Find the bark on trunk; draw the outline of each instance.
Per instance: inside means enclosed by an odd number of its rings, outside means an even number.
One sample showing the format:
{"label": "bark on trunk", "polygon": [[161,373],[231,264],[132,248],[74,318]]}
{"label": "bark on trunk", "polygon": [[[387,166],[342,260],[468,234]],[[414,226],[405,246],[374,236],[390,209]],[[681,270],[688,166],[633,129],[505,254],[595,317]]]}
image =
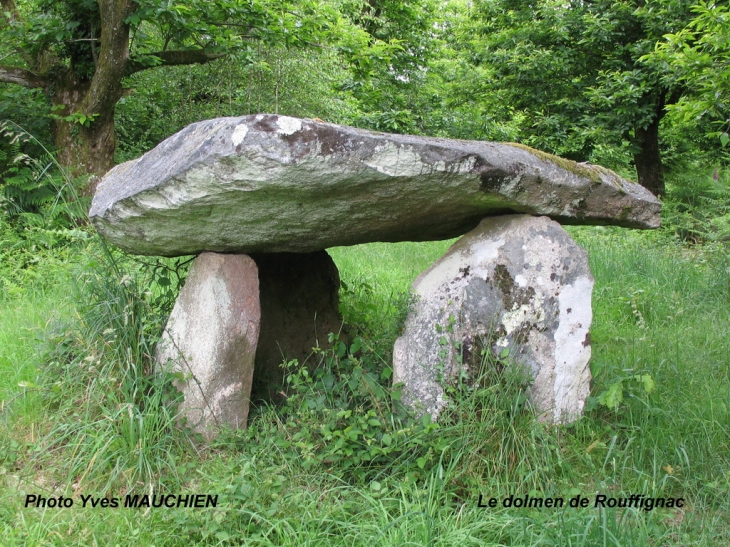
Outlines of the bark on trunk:
{"label": "bark on trunk", "polygon": [[59,164],[65,168],[70,176],[74,177],[92,174],[84,193],[93,193],[97,179],[109,170],[114,164],[114,155],[116,147],[116,141],[113,116],[102,120],[98,118],[88,127],[75,122],[55,121],[53,125],[53,135]]}
{"label": "bark on trunk", "polygon": [[659,145],[659,125],[661,120],[661,116],[657,116],[655,120],[645,128],[636,128],[635,133],[636,143],[640,150],[633,155],[639,183],[657,196],[663,196],[665,192],[664,170]]}
{"label": "bark on trunk", "polygon": [[63,119],[75,113],[79,114],[84,112],[84,103],[89,100],[91,81],[78,81],[70,74],[56,84],[53,102],[56,107],[54,113],[57,117],[52,126],[54,143],[57,150],[57,159],[72,177],[92,175],[85,189],[85,193],[94,193],[96,180],[113,166],[116,141],[114,126],[114,106],[109,107],[85,123],[79,123],[79,119],[68,121]]}

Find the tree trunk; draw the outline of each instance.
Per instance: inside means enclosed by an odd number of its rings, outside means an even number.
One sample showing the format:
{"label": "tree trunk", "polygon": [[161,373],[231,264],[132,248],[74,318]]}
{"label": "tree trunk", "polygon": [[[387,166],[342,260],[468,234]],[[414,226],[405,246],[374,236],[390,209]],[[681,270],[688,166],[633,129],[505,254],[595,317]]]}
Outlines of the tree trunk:
{"label": "tree trunk", "polygon": [[[58,152],[57,157],[60,165],[64,167],[72,177],[83,175],[102,176],[114,165],[114,155],[116,147],[116,141],[113,116],[106,116],[105,119],[98,118],[88,127],[75,122],[56,121],[53,128],[54,143]],[[92,186],[93,181],[89,181]]]}
{"label": "tree trunk", "polygon": [[101,29],[98,58],[94,58],[95,70],[90,80],[76,77],[73,63],[63,75],[54,82],[52,103],[58,108],[54,113],[58,116],[53,125],[53,134],[59,162],[73,176],[88,174],[92,175],[85,189],[85,193],[93,193],[100,177],[112,167],[116,148],[114,121],[115,106],[122,94],[122,80],[126,72],[129,61],[129,25],[124,21],[136,4],[131,0],[102,0],[98,2]]}
{"label": "tree trunk", "polygon": [[90,92],[90,82],[78,81],[70,77],[57,83],[53,98],[55,119],[52,125],[53,137],[59,163],[71,177],[93,175],[84,191],[93,193],[97,179],[113,166],[116,142],[113,107],[94,116],[93,119],[84,121],[78,117],[72,121],[65,120],[74,113],[80,115],[83,111],[83,106]]}
{"label": "tree trunk", "polygon": [[657,196],[663,196],[665,192],[664,170],[659,145],[659,126],[661,117],[657,116],[655,120],[645,128],[636,128],[635,133],[636,143],[640,150],[633,155],[639,183]]}

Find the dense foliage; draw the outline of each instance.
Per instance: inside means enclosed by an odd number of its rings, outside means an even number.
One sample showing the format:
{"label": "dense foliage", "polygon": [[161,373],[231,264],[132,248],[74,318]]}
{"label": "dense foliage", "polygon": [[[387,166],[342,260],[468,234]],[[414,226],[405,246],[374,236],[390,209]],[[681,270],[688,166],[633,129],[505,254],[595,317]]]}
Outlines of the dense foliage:
{"label": "dense foliage", "polygon": [[[727,143],[727,5],[691,0],[562,2],[554,0],[507,2],[501,0],[393,2],[389,0],[357,0],[254,2],[231,0],[211,2],[160,2],[4,0],[0,31],[0,118],[11,119],[39,138],[49,149],[55,142],[59,161],[70,173],[101,173],[113,163],[117,141],[123,158],[135,155],[192,121],[214,116],[266,111],[325,119],[379,130],[481,139],[514,140],[577,160],[598,162],[635,173],[639,181],[657,194],[665,193],[665,170],[671,180],[675,151],[720,160],[718,143]],[[102,43],[103,29],[118,18],[121,35]],[[110,73],[106,63],[116,59],[121,64]]]}
{"label": "dense foliage", "polygon": [[694,16],[689,25],[677,32],[665,36],[665,40],[657,44],[656,50],[651,61],[657,63],[665,63],[672,67],[673,76],[693,91],[685,96],[670,109],[688,120],[699,120],[706,132],[720,139],[720,143],[724,148],[729,142],[730,121],[728,117],[728,106],[730,102],[730,7],[725,3],[700,1],[691,8]]}

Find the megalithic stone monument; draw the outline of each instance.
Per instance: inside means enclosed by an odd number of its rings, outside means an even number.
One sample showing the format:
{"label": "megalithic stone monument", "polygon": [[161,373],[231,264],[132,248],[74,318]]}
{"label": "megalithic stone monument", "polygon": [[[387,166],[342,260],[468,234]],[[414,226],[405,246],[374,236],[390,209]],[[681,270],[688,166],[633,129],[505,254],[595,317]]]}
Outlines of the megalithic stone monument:
{"label": "megalithic stone monument", "polygon": [[[509,221],[517,233],[530,233],[532,217],[546,217],[563,224],[608,224],[636,228],[657,228],[661,205],[649,191],[600,166],[575,163],[519,145],[384,134],[310,120],[265,114],[235,118],[223,118],[194,123],[139,158],[114,167],[100,182],[89,214],[98,231],[108,240],[130,253],[169,256],[209,253],[249,254],[269,271],[272,266],[312,271],[297,264],[298,253],[318,253],[329,247],[379,241],[426,241],[457,237],[477,228],[498,230],[500,216],[513,215]],[[329,310],[301,309],[301,332],[261,333],[269,356],[276,354],[271,348],[282,348],[282,358],[286,358],[288,336],[297,339],[295,346],[302,347],[302,331],[315,344],[322,339],[321,328],[330,328],[338,315],[336,294],[316,301],[329,303]],[[497,289],[496,267],[506,269],[516,288],[527,275],[524,265],[483,262],[476,249],[473,264],[467,259],[460,267],[491,270],[484,281]],[[519,352],[532,357],[525,362],[534,377],[533,394],[547,390],[557,394],[554,380],[544,380],[542,356],[526,336]],[[535,400],[543,418],[553,422],[574,419],[579,413],[578,405],[541,408],[558,400],[552,396]],[[420,401],[415,379],[405,374],[402,379],[415,407],[438,415],[429,402]],[[503,315],[539,303],[502,294]],[[421,356],[412,356],[417,362],[396,370],[427,371],[438,365]],[[313,281],[336,278],[328,261],[318,258],[314,263],[322,264],[323,272],[311,272]],[[577,260],[578,248],[560,243],[564,261]],[[268,278],[259,282],[269,294],[286,295],[286,287],[276,288]],[[555,333],[556,355],[573,342]],[[566,241],[552,223],[547,242]],[[588,380],[583,378],[575,393],[584,398]],[[396,347],[396,357],[408,353],[406,340]],[[276,317],[281,311],[261,309],[262,317]],[[505,334],[501,343],[515,344],[503,322]],[[239,427],[244,420],[240,417],[223,419]],[[550,278],[538,276],[529,282],[535,285]],[[409,326],[422,321],[410,317]],[[280,295],[266,302],[282,301]],[[536,244],[528,237],[525,246]],[[581,303],[590,310],[590,300]],[[486,218],[496,219],[479,225]]]}

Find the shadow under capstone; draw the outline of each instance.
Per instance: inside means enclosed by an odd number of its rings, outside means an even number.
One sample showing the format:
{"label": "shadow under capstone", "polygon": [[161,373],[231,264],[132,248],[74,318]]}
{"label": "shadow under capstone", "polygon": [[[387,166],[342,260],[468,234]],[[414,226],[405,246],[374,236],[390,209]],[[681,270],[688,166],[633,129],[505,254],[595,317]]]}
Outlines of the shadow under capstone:
{"label": "shadow under capstone", "polygon": [[270,253],[250,254],[258,268],[261,314],[260,333],[256,353],[254,379],[251,400],[280,401],[286,372],[281,365],[286,361],[297,359],[301,365],[315,365],[310,357],[314,348],[328,349],[332,345],[328,342],[330,333],[338,334],[342,327],[342,320],[339,310],[339,295],[340,279],[337,267],[327,252],[323,250],[310,253]]}

